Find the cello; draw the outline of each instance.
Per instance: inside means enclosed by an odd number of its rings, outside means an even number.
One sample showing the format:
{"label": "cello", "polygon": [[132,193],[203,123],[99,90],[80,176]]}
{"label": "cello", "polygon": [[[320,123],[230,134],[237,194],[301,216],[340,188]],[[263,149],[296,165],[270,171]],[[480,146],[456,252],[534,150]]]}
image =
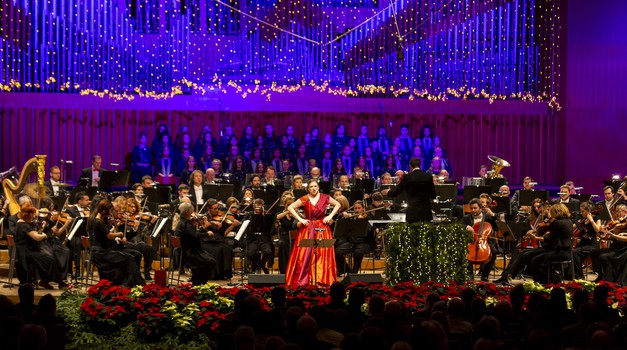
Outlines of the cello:
{"label": "cello", "polygon": [[468,244],[469,251],[467,255],[467,259],[470,263],[477,264],[481,264],[490,260],[491,258],[491,251],[487,241],[488,238],[492,232],[492,228],[491,224],[485,224],[485,218],[486,216],[484,212],[481,222],[473,224],[473,229],[474,232],[473,237],[473,242]]}

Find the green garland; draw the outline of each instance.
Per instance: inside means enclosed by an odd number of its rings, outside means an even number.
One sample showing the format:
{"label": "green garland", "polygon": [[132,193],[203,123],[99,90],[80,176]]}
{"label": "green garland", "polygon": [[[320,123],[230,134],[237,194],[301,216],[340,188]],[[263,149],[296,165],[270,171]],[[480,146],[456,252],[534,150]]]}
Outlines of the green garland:
{"label": "green garland", "polygon": [[383,233],[385,241],[385,251],[388,261],[386,265],[386,278],[389,285],[410,281],[421,284],[430,281],[445,283],[453,280],[462,283],[468,279],[467,264],[468,243],[472,241],[472,236],[463,226],[459,224],[405,223],[389,224]]}

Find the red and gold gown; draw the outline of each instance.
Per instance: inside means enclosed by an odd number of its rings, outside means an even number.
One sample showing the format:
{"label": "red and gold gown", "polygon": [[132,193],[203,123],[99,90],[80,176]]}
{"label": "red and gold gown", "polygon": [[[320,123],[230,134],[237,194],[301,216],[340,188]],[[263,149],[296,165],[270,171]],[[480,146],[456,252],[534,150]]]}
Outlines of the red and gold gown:
{"label": "red and gold gown", "polygon": [[[308,194],[299,199],[302,203],[304,207],[304,218],[311,222],[308,226],[300,228],[292,250],[286,271],[286,285],[297,286],[303,286],[314,282],[329,285],[337,280],[337,273],[334,248],[318,248],[315,256],[312,248],[306,248],[298,246],[302,239],[332,239],[332,232],[329,226],[323,222],[327,206],[329,202],[329,196],[321,193],[318,202],[314,206],[309,200]],[[315,230],[321,228],[325,230]],[[314,272],[316,275],[314,279]]]}

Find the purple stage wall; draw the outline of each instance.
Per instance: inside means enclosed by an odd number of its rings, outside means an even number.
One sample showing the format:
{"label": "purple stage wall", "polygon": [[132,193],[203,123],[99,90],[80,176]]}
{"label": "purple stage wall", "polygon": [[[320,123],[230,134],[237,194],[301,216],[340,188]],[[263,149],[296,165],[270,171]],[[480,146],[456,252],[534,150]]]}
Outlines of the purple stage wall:
{"label": "purple stage wall", "polygon": [[570,179],[575,181],[576,185],[585,187],[584,192],[600,194],[603,180],[607,180],[613,173],[619,173],[623,176],[627,175],[627,167],[622,156],[627,146],[627,72],[627,24],[624,17],[627,12],[627,2],[618,0],[602,1],[571,0],[567,2],[567,44],[564,51],[566,58],[565,90],[560,93],[564,98],[565,109],[559,114],[561,146],[557,153],[558,179]]}

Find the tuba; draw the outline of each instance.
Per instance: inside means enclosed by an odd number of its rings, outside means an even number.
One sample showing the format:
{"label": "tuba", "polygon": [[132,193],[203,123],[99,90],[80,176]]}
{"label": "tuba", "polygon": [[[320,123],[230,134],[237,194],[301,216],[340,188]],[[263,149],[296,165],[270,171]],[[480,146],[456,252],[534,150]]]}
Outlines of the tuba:
{"label": "tuba", "polygon": [[498,177],[501,170],[505,167],[509,167],[511,166],[509,162],[501,158],[492,155],[488,155],[488,158],[492,164],[492,169],[488,174],[487,178],[494,178]]}
{"label": "tuba", "polygon": [[17,184],[16,184],[11,180],[9,178],[2,180],[2,186],[9,205],[9,211],[11,216],[19,212],[20,207],[15,197],[15,195],[23,190],[27,182],[28,176],[34,172],[37,172],[38,183],[37,181],[38,189],[37,188],[38,198],[44,198],[44,183],[45,171],[46,155],[36,155],[35,157],[28,160],[24,165]]}

